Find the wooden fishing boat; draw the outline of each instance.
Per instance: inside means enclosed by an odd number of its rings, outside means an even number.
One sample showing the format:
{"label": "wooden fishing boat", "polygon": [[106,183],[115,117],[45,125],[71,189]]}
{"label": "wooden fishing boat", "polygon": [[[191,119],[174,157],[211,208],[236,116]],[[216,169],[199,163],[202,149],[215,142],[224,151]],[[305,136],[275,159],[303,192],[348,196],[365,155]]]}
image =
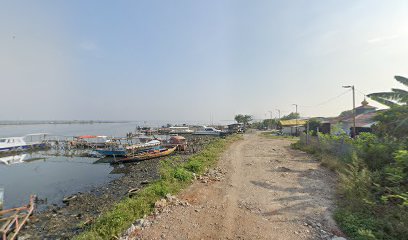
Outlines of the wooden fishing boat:
{"label": "wooden fishing boat", "polygon": [[155,158],[167,156],[171,154],[175,151],[177,147],[173,147],[171,148],[167,148],[155,149],[147,151],[132,155],[128,155],[127,157],[120,159],[116,160],[116,162],[121,163],[133,162],[137,161],[141,161]]}
{"label": "wooden fishing boat", "polygon": [[109,143],[107,148],[101,149],[95,149],[94,151],[100,154],[105,156],[120,157],[126,156],[129,154],[133,154],[149,150],[158,148],[160,146],[161,142],[157,140],[153,140],[146,143],[144,143],[134,144],[129,146],[123,147],[117,143],[115,142]]}

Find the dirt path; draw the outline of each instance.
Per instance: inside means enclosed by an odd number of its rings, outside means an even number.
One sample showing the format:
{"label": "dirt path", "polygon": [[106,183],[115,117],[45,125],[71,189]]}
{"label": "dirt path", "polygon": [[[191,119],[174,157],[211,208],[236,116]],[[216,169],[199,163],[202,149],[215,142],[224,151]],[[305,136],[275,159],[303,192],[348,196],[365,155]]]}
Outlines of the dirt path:
{"label": "dirt path", "polygon": [[192,205],[188,207],[175,206],[169,211],[158,216],[150,227],[144,229],[140,235],[142,239],[331,239],[334,234],[340,235],[331,217],[332,210],[335,178],[334,174],[319,166],[319,163],[303,152],[290,149],[290,141],[283,139],[270,139],[264,138],[258,134],[249,134],[244,136],[244,140],[233,144],[226,152],[219,163],[219,167],[226,170],[225,179],[221,181],[204,183],[199,180],[178,197],[186,200]]}

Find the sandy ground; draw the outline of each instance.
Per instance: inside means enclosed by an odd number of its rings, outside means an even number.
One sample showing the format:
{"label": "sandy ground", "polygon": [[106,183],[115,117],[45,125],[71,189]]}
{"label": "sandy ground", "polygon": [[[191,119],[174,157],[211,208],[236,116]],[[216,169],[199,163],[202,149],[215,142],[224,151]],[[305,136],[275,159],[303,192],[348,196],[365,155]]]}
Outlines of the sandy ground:
{"label": "sandy ground", "polygon": [[174,206],[168,211],[156,216],[151,226],[142,230],[138,236],[142,239],[330,239],[335,235],[342,235],[332,219],[335,178],[335,174],[322,167],[310,156],[302,152],[290,148],[290,141],[285,139],[270,139],[263,137],[259,134],[246,134],[243,140],[232,144],[220,160],[218,167],[225,170],[224,180],[218,181],[197,181],[177,197],[190,202],[190,207]]}

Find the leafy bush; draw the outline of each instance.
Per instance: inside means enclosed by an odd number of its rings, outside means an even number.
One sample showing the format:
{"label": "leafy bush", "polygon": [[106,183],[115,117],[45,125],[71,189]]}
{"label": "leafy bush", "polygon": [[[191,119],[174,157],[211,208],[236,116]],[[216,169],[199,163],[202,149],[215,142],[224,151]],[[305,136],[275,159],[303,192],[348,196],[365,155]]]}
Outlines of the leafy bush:
{"label": "leafy bush", "polygon": [[192,173],[183,168],[179,167],[174,171],[174,178],[175,178],[183,182],[184,182],[188,181],[192,179]]}
{"label": "leafy bush", "polygon": [[204,167],[202,163],[199,158],[193,158],[185,164],[185,168],[190,171],[194,173],[199,173],[203,171],[204,169]]}
{"label": "leafy bush", "polygon": [[343,195],[349,200],[350,204],[358,205],[359,207],[363,203],[373,202],[373,197],[371,193],[372,179],[371,172],[365,168],[364,163],[354,154],[352,157],[352,163],[347,165],[343,173],[340,174],[339,192]]}
{"label": "leafy bush", "polygon": [[372,231],[377,228],[376,220],[369,216],[360,214],[361,213],[355,213],[344,209],[336,211],[335,216],[336,221],[340,223],[340,227],[351,237],[356,240],[377,239],[373,234]]}
{"label": "leafy bush", "polygon": [[392,142],[384,141],[380,139],[375,135],[370,133],[361,133],[358,137],[353,143],[353,145],[359,156],[361,158],[365,160],[365,162],[370,170],[381,170],[385,166],[393,161],[393,156],[392,158],[393,152],[399,147]]}
{"label": "leafy bush", "polygon": [[408,232],[408,142],[388,137],[382,137],[369,133],[361,133],[357,139],[352,139],[345,135],[327,135],[319,134],[319,140],[308,145],[300,141],[292,145],[295,148],[311,153],[315,153],[324,166],[339,173],[338,190],[338,207],[335,217],[342,230],[352,239],[408,239]]}

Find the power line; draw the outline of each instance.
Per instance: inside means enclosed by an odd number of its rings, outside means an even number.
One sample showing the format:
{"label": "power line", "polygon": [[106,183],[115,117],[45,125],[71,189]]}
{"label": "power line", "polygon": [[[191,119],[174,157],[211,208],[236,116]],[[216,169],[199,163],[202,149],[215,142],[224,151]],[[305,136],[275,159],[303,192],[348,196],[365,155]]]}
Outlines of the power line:
{"label": "power line", "polygon": [[347,90],[336,96],[328,99],[325,101],[315,105],[311,106],[304,106],[300,105],[300,107],[307,107],[311,108],[312,107],[316,107],[324,105],[339,98],[340,97],[351,91],[349,88],[348,90]]}

